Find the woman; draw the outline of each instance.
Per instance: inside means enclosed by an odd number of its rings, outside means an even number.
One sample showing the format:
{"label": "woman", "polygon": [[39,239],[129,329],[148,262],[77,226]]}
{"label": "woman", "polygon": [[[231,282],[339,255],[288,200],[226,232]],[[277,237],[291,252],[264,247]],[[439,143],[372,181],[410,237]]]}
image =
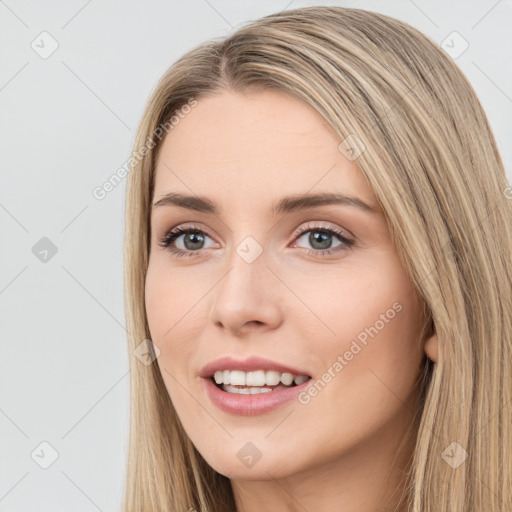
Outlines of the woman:
{"label": "woman", "polygon": [[206,42],[180,58],[162,78],[149,101],[138,131],[127,189],[125,253],[127,318],[130,336],[132,405],[126,500],[126,511],[317,511],[503,512],[511,510],[512,288],[512,209],[509,186],[489,123],[470,84],[447,55],[421,33],[402,22],[377,13],[338,7],[311,7],[281,12],[252,22],[225,39]]}

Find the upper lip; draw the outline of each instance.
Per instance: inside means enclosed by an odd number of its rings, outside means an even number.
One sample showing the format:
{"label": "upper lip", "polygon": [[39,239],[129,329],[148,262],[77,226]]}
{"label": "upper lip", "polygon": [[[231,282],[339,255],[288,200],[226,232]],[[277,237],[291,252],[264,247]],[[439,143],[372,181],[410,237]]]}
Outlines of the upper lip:
{"label": "upper lip", "polygon": [[307,372],[267,359],[255,356],[252,356],[243,360],[234,358],[230,356],[223,356],[205,365],[201,370],[200,377],[207,378],[212,377],[216,371],[231,370],[240,370],[246,372],[260,370],[272,370],[284,373],[290,373],[296,376],[301,375],[310,376]]}

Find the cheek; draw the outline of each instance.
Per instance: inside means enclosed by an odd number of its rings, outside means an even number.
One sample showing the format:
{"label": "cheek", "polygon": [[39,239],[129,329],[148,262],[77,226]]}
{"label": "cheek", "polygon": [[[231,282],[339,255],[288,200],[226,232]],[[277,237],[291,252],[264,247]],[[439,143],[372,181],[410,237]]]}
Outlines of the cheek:
{"label": "cheek", "polygon": [[204,293],[202,286],[192,286],[190,277],[170,268],[169,264],[165,262],[165,258],[156,257],[149,263],[145,284],[145,305],[150,331],[156,343],[158,339],[166,345],[170,340],[177,338],[176,334],[185,322],[190,327],[191,319],[193,319],[201,297]]}
{"label": "cheek", "polygon": [[[178,273],[166,271],[165,266],[152,261],[148,268],[145,286],[145,305],[151,339],[160,351],[157,361],[163,378],[170,393],[186,379],[186,370],[189,366],[188,362],[193,353],[194,348],[191,342],[200,329],[200,309],[197,305],[199,295],[189,286],[181,282]],[[183,329],[186,325],[187,335],[183,336]]]}
{"label": "cheek", "polygon": [[[204,326],[204,311],[197,302],[204,294],[200,286],[196,287],[187,286],[183,277],[179,277],[177,272],[158,271],[157,266],[150,267],[146,278],[145,295],[146,312],[152,341],[158,346],[160,353],[156,360],[169,397],[182,425],[190,437],[196,442],[204,437],[200,427],[210,419],[204,417],[204,409],[191,399],[191,383],[193,378],[189,372],[193,366],[191,362],[197,353],[197,346],[195,342]],[[190,284],[190,277],[185,280]]]}
{"label": "cheek", "polygon": [[381,297],[369,302],[366,307],[353,310],[347,305],[345,311],[352,311],[346,317],[346,322],[339,317],[334,327],[339,334],[339,342],[335,348],[331,343],[331,349],[334,354],[342,356],[343,371],[354,378],[370,381],[381,379],[381,384],[388,385],[390,389],[400,390],[412,386],[414,379],[420,370],[423,354],[419,336],[420,326],[418,320],[417,309],[411,296],[395,297]]}
{"label": "cheek", "polygon": [[421,304],[407,275],[394,255],[382,254],[377,265],[367,261],[364,266],[333,274],[330,279],[317,279],[314,287],[312,281],[303,282],[303,288],[299,295],[308,297],[308,305],[317,316],[312,323],[301,323],[306,339],[317,339],[315,350],[321,357],[325,370],[334,375],[343,375],[333,387],[343,386],[345,398],[357,389],[359,394],[364,391],[366,395],[359,398],[377,403],[384,395],[392,395],[391,390],[408,395],[421,368],[423,357],[423,351],[419,337],[421,328]]}
{"label": "cheek", "polygon": [[372,340],[382,340],[373,344],[380,348],[380,352],[393,348],[407,351],[411,347],[416,348],[413,338],[418,334],[421,321],[421,305],[412,283],[400,263],[397,255],[391,250],[383,250],[371,255],[371,258],[357,260],[354,264],[343,269],[337,277],[335,272],[330,280],[323,279],[324,286],[322,294],[317,290],[313,296],[313,301],[326,323],[340,340],[344,341],[356,339],[360,341],[362,346],[369,347]]}
{"label": "cheek", "polygon": [[[423,355],[418,339],[418,307],[408,287],[401,287],[382,279],[367,286],[358,281],[358,288],[351,290],[349,280],[345,281],[345,291],[328,290],[334,301],[322,309],[322,318],[336,334],[316,336],[315,352],[323,363],[323,373],[316,376],[316,383],[310,390],[317,389],[316,393],[304,397],[299,412],[312,429],[319,434],[311,453],[313,457],[339,453],[359,443],[363,443],[380,432],[385,436],[400,429],[405,421],[411,418],[415,405],[415,384],[420,373]],[[285,443],[287,431],[279,432]]]}
{"label": "cheek", "polygon": [[169,308],[168,304],[173,300],[169,293],[170,288],[167,286],[170,278],[167,278],[162,266],[155,262],[156,258],[151,254],[145,281],[145,307],[149,325],[152,336],[156,336],[160,333],[165,316],[162,313]]}

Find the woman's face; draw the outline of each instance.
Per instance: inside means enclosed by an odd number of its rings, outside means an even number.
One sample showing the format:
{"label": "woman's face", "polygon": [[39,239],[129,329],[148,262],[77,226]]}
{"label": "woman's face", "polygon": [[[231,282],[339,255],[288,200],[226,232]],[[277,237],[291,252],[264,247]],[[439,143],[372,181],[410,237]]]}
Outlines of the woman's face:
{"label": "woman's face", "polygon": [[[283,477],[333,464],[378,463],[378,454],[394,454],[412,418],[418,395],[415,385],[424,361],[424,346],[420,336],[423,320],[421,303],[392,243],[383,214],[353,155],[339,149],[341,140],[312,108],[285,92],[267,90],[248,94],[227,92],[200,99],[165,138],[157,162],[154,198],[151,219],[151,250],[145,290],[145,301],[152,341],[161,350],[157,361],[168,392],[184,428],[196,448],[215,470],[234,479],[262,479]],[[255,394],[231,393],[215,388],[206,365],[222,357],[231,357],[235,362],[221,362],[218,377],[231,379],[231,391],[240,391],[242,379],[248,379]],[[292,388],[274,390],[276,376],[288,384],[283,366],[310,379]],[[295,201],[296,197],[338,193],[358,199],[350,202]],[[167,249],[159,243],[179,227],[193,231],[178,234]],[[162,200],[169,193],[190,197],[178,203]],[[271,362],[242,365],[251,357],[263,358]],[[199,199],[215,204],[215,211]],[[255,370],[247,375],[236,370]]]}

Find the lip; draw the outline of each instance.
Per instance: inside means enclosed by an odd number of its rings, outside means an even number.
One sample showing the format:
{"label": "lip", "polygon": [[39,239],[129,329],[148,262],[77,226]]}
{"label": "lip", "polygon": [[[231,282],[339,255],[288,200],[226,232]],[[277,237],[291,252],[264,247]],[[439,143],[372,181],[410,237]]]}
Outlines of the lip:
{"label": "lip", "polygon": [[232,414],[246,416],[251,416],[265,413],[273,410],[284,404],[293,400],[312,382],[312,378],[299,385],[284,389],[252,395],[248,394],[234,394],[226,392],[219,388],[217,386],[211,377],[203,377],[202,380],[204,384],[206,392],[212,403],[225,412]]}
{"label": "lip", "polygon": [[238,360],[230,356],[224,356],[213,361],[204,366],[199,375],[204,378],[209,378],[213,376],[215,371],[230,370],[239,370],[247,372],[251,371],[264,370],[266,371],[271,370],[277,371],[283,373],[290,373],[294,375],[302,375],[311,376],[308,372],[295,368],[270,360],[256,356],[252,356],[244,360]]}
{"label": "lip", "polygon": [[[223,356],[205,365],[200,373],[206,392],[212,403],[227,413],[248,416],[260,414],[273,410],[287,402],[291,401],[296,398],[313,379],[306,371],[288,366],[268,359],[252,356],[244,360],[239,360],[229,356]],[[248,394],[235,394],[226,392],[218,388],[212,377],[216,371],[224,370],[239,370],[247,372],[261,370],[267,371],[271,370],[296,375],[305,375],[312,378],[299,385],[284,389],[252,395]]]}

